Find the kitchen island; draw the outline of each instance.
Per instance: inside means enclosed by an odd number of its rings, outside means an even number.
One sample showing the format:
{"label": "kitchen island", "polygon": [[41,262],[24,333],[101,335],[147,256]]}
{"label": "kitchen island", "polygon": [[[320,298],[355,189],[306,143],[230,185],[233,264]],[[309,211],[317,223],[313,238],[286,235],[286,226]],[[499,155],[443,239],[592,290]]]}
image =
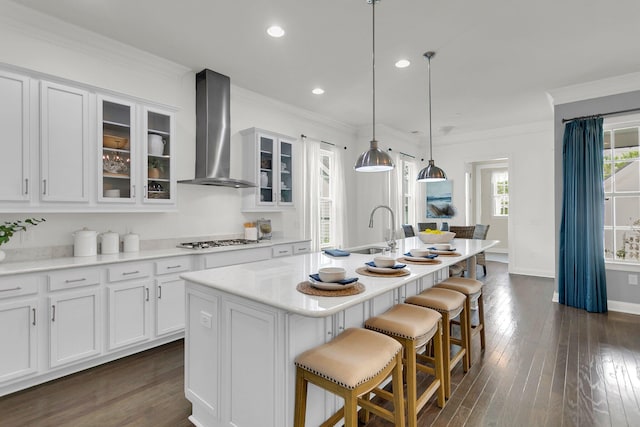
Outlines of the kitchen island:
{"label": "kitchen island", "polygon": [[[348,327],[361,327],[366,319],[379,314],[448,276],[448,267],[467,258],[470,272],[475,272],[474,255],[496,245],[497,241],[458,239],[453,241],[459,256],[439,256],[440,265],[407,265],[410,275],[398,277],[373,277],[356,274],[356,269],[373,259],[373,255],[352,254],[347,257],[332,257],[322,253],[313,253],[285,258],[261,261],[183,274],[186,284],[185,393],[193,408],[190,420],[194,425],[204,427],[217,425],[241,427],[268,426],[274,427],[291,426],[293,422],[294,388],[295,372],[293,361],[298,354],[330,340]],[[296,286],[325,266],[345,267],[348,277],[358,276],[365,289],[359,294],[340,297],[321,297],[304,294],[296,290]],[[308,425],[317,425],[342,405],[341,400],[310,385],[307,408]],[[398,257],[413,248],[427,247],[416,237],[400,240],[397,251],[390,255]]]}

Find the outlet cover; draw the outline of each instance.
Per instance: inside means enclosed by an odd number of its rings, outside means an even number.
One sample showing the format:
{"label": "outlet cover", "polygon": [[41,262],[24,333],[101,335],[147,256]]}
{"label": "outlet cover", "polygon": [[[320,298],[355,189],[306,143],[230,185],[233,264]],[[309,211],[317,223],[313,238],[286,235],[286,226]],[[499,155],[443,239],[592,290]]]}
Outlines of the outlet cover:
{"label": "outlet cover", "polygon": [[631,285],[638,285],[638,275],[636,274],[628,274],[628,284]]}

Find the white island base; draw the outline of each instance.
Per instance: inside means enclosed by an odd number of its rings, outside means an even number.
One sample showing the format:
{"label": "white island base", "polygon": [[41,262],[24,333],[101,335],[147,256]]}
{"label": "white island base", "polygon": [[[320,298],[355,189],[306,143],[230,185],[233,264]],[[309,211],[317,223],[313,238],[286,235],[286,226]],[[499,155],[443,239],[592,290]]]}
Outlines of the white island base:
{"label": "white island base", "polygon": [[[343,266],[350,275],[372,257],[356,254],[343,258],[334,258],[317,253],[245,264],[185,274],[186,284],[185,393],[192,406],[191,423],[201,427],[287,427],[293,425],[295,372],[294,359],[300,353],[330,340],[348,327],[361,327],[368,318],[379,314],[448,276],[448,266],[492,246],[496,242],[476,240],[474,244],[457,246],[462,257],[442,257],[442,265],[410,266],[411,274],[403,277],[385,278],[358,276],[367,289],[361,294],[344,297],[320,297],[302,294],[294,288],[322,266]],[[341,399],[310,384],[308,393],[307,425],[318,425],[343,405]],[[409,237],[400,248],[401,252],[419,246]]]}

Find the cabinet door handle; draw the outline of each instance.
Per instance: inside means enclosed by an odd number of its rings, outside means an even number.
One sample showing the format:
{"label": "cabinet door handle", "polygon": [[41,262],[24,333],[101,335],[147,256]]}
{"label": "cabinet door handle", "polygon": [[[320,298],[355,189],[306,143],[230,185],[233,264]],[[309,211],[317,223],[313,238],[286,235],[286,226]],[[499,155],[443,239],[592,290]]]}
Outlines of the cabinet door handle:
{"label": "cabinet door handle", "polygon": [[147,192],[147,186],[146,184],[143,188],[144,192],[143,190],[143,197],[146,199],[148,195]]}
{"label": "cabinet door handle", "polygon": [[86,278],[81,278],[77,279],[69,279],[65,280],[65,283],[74,283],[81,282],[86,280]]}
{"label": "cabinet door handle", "polygon": [[146,293],[146,297],[145,300],[148,301],[149,301],[149,289],[147,286],[145,289]]}
{"label": "cabinet door handle", "polygon": [[135,271],[127,272],[123,272],[122,275],[125,276],[130,275],[137,274],[141,273],[137,270]]}
{"label": "cabinet door handle", "polygon": [[47,193],[47,180],[45,179],[43,179],[43,195],[46,195]]}
{"label": "cabinet door handle", "polygon": [[182,267],[182,265],[175,265],[173,266],[168,266],[165,268],[169,269],[173,269]]}
{"label": "cabinet door handle", "polygon": [[136,196],[136,185],[132,185],[132,198],[135,198]]}
{"label": "cabinet door handle", "polygon": [[158,299],[161,299],[162,295],[162,289],[160,285],[158,287]]}
{"label": "cabinet door handle", "polygon": [[32,308],[33,318],[32,326],[36,326],[36,308]]}
{"label": "cabinet door handle", "polygon": [[29,182],[28,178],[25,178],[25,190],[24,194],[26,195],[29,194],[29,186],[28,182]]}
{"label": "cabinet door handle", "polygon": [[55,305],[52,305],[52,317],[51,321],[54,322],[55,320]]}
{"label": "cabinet door handle", "polygon": [[19,286],[17,287],[5,289],[0,289],[0,292],[7,292],[12,291],[21,290],[21,287]]}

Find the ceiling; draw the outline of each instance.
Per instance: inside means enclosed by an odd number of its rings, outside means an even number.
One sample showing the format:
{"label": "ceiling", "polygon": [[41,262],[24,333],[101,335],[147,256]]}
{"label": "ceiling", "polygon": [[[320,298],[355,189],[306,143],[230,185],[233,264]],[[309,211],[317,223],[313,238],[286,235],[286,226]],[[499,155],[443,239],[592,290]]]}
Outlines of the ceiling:
{"label": "ceiling", "polygon": [[[551,120],[552,112],[546,91],[567,86],[640,71],[640,0],[538,0],[534,1],[490,0],[479,1],[383,0],[375,6],[376,66],[376,122],[405,132],[428,131],[427,88],[427,64],[421,55],[429,49],[437,52],[432,61],[433,125],[435,140],[448,132],[455,134]],[[233,84],[354,126],[370,125],[372,120],[372,7],[364,0],[179,0],[14,0],[20,4],[184,65],[196,71],[207,68],[229,75]],[[281,25],[287,34],[278,40],[267,36],[264,30],[274,23]],[[411,67],[396,69],[393,63],[402,58],[410,59]],[[325,88],[325,95],[317,96],[310,92],[316,85]]]}

